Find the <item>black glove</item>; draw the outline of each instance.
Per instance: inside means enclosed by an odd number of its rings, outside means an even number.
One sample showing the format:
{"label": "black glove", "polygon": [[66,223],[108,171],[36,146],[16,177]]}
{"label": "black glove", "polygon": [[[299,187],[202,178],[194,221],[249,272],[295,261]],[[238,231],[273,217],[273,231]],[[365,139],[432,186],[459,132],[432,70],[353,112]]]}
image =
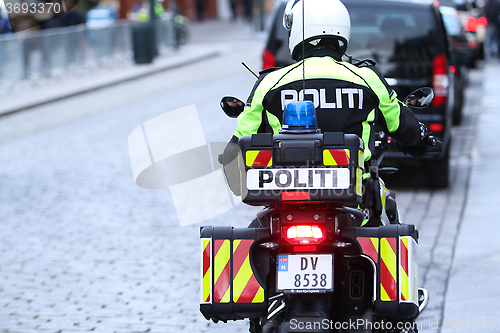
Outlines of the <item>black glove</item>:
{"label": "black glove", "polygon": [[229,142],[224,150],[223,154],[218,155],[218,162],[223,165],[225,166],[227,165],[236,159],[240,150],[238,145],[230,142],[230,144]]}
{"label": "black glove", "polygon": [[419,122],[420,128],[420,140],[417,144],[413,146],[407,147],[406,152],[411,155],[411,156],[416,157],[424,155],[427,151],[428,147],[433,145],[435,138],[430,136],[430,133],[426,126],[423,123]]}
{"label": "black glove", "polygon": [[420,128],[420,140],[421,142],[425,142],[427,137],[429,137],[430,133],[426,126],[423,123],[419,122]]}
{"label": "black glove", "polygon": [[234,195],[238,196],[242,196],[241,183],[241,179],[244,175],[244,171],[240,170],[238,162],[238,157],[240,153],[239,145],[232,143],[228,143],[223,153],[218,156],[219,163],[223,165],[223,170],[228,184],[230,188]]}
{"label": "black glove", "polygon": [[407,153],[412,156],[414,157],[418,157],[423,155],[425,154],[427,150],[427,146],[421,145],[419,146],[412,146],[407,148]]}

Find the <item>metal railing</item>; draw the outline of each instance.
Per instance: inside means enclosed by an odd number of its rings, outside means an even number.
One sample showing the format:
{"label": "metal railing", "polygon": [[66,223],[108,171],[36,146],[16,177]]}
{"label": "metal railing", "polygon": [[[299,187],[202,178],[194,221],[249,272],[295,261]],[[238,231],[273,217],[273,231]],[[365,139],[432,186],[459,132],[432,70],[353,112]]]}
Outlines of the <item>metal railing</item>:
{"label": "metal railing", "polygon": [[[94,29],[87,29],[84,25],[62,28],[56,28],[30,32],[24,32],[13,34],[0,35],[0,86],[24,80],[63,75],[67,72],[75,69],[114,64],[121,61],[131,60],[133,55],[131,31],[136,22],[120,22],[113,26]],[[160,54],[175,47],[174,27],[171,19],[156,20],[156,35],[157,43]]]}

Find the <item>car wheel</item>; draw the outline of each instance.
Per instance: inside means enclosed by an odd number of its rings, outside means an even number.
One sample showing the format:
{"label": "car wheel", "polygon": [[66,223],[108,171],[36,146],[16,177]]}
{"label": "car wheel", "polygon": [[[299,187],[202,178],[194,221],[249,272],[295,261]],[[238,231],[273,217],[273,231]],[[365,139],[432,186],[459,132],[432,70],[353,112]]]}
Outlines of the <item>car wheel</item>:
{"label": "car wheel", "polygon": [[430,160],[426,166],[426,172],[427,176],[428,186],[432,188],[444,188],[448,187],[449,181],[449,174],[450,144],[448,145],[445,152],[441,158],[437,160]]}
{"label": "car wheel", "polygon": [[478,59],[483,60],[485,59],[484,44],[483,42],[479,48],[478,55]]}
{"label": "car wheel", "polygon": [[467,67],[472,69],[477,68],[477,61],[476,57],[472,56],[470,60]]}
{"label": "car wheel", "polygon": [[458,97],[459,96],[453,109],[452,118],[452,124],[455,125],[460,125],[460,124],[462,120],[463,98],[463,90],[462,93],[458,93]]}

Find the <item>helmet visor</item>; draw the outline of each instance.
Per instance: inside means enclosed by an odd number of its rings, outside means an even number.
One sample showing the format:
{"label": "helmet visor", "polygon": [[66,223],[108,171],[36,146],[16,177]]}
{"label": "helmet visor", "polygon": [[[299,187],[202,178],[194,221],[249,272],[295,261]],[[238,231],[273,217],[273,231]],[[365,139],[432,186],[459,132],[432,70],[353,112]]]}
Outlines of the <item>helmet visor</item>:
{"label": "helmet visor", "polygon": [[288,31],[292,31],[291,30],[293,23],[293,15],[292,10],[294,5],[298,3],[301,0],[289,0],[285,8],[283,19],[283,24],[284,28]]}

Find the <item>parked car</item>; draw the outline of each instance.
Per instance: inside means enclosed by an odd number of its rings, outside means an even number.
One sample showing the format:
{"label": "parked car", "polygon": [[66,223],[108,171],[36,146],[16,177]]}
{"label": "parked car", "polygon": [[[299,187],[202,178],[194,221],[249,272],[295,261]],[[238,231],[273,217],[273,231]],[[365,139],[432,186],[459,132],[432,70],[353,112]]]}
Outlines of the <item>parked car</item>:
{"label": "parked car", "polygon": [[484,43],[486,36],[486,29],[487,21],[485,17],[481,15],[476,0],[438,0],[440,6],[452,7],[456,9],[463,27],[469,46],[473,52],[473,56],[470,60],[469,67],[475,67],[477,60],[484,59]]}
{"label": "parked car", "polygon": [[294,62],[290,54],[288,46],[288,31],[283,26],[282,21],[285,8],[288,0],[277,0],[273,9],[270,29],[264,51],[262,57],[263,63],[262,68],[265,69],[273,67],[282,67],[290,64]]}
{"label": "parked car", "polygon": [[464,32],[460,20],[458,12],[455,8],[443,6],[440,6],[440,11],[442,15],[445,26],[447,32],[450,51],[450,58],[449,63],[451,72],[454,73],[455,101],[454,99],[452,119],[454,125],[460,124],[462,119],[462,110],[463,106],[465,89],[467,85],[468,75],[467,65],[471,62],[474,56]]}
{"label": "parked car", "polygon": [[[379,70],[386,78],[401,98],[407,95],[418,87],[429,86],[434,88],[436,96],[431,106],[425,109],[414,111],[417,116],[443,143],[445,148],[442,154],[435,158],[422,161],[430,184],[435,187],[444,187],[448,186],[449,162],[449,147],[451,139],[452,111],[455,97],[454,74],[449,66],[450,56],[449,43],[439,6],[433,3],[381,0],[343,0],[351,15],[351,35],[347,53],[355,59],[371,59],[375,61]],[[279,2],[275,7],[272,23],[263,56],[263,68],[286,65],[293,62],[288,51],[288,32],[281,26],[282,18],[286,2]],[[403,163],[407,160],[404,154],[392,154],[387,159],[394,163]]]}

